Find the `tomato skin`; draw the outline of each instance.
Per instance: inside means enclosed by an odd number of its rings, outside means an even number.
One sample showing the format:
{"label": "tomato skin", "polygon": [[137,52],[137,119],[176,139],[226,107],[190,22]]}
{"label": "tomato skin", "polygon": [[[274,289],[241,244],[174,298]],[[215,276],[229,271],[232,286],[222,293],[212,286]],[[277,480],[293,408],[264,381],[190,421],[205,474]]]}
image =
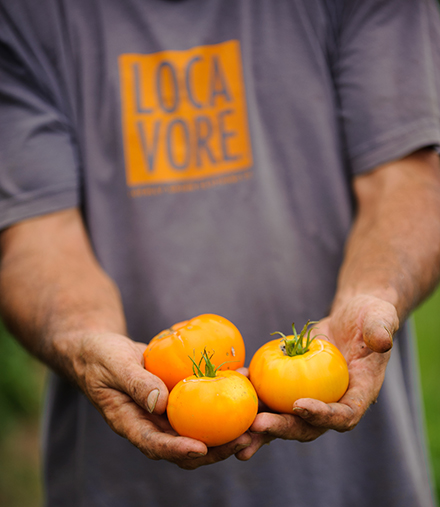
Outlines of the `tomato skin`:
{"label": "tomato skin", "polygon": [[233,323],[223,317],[213,314],[204,314],[185,321],[175,324],[169,329],[162,331],[151,340],[144,352],[144,364],[146,369],[163,380],[169,391],[181,380],[193,375],[192,363],[190,357],[194,357],[197,363],[200,359],[202,353],[205,348],[215,355],[216,364],[226,363],[221,366],[219,370],[234,370],[244,365],[245,357],[245,347],[243,339],[239,331]]}
{"label": "tomato skin", "polygon": [[218,371],[215,378],[205,377],[199,378],[193,375],[179,382],[170,393],[167,408],[167,413],[170,424],[179,435],[188,437],[202,441],[209,447],[221,445],[233,440],[248,430],[255,418],[258,410],[258,399],[254,388],[249,380],[243,374],[230,370],[228,371]]}
{"label": "tomato skin", "polygon": [[304,354],[291,357],[284,354],[280,347],[280,339],[272,340],[261,347],[252,358],[249,368],[250,379],[255,388],[260,399],[271,409],[281,413],[292,413],[294,402],[301,398],[312,398],[320,400],[326,403],[336,402],[341,398],[347,389],[349,381],[348,367],[345,359],[337,347],[328,341],[315,338],[311,343],[308,351]]}

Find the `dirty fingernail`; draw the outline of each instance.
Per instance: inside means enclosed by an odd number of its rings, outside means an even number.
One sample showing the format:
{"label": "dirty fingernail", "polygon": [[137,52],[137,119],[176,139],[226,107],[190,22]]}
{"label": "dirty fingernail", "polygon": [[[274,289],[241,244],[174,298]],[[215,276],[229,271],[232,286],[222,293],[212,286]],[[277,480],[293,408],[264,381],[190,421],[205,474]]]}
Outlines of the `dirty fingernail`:
{"label": "dirty fingernail", "polygon": [[393,335],[390,330],[389,330],[387,326],[383,325],[385,326],[383,326],[387,333],[388,333],[391,343],[392,346],[393,344]]}
{"label": "dirty fingernail", "polygon": [[147,398],[147,408],[149,412],[149,413],[153,413],[154,410],[159,396],[159,389],[153,389],[149,394]]}
{"label": "dirty fingernail", "polygon": [[298,415],[302,417],[307,417],[309,414],[308,410],[300,407],[293,407],[293,413]]}
{"label": "dirty fingernail", "polygon": [[248,447],[249,447],[250,443],[248,444],[238,444],[234,449],[234,453],[236,453]]}
{"label": "dirty fingernail", "polygon": [[193,452],[191,451],[187,453],[187,456],[190,458],[196,458],[201,457],[206,455],[203,453]]}

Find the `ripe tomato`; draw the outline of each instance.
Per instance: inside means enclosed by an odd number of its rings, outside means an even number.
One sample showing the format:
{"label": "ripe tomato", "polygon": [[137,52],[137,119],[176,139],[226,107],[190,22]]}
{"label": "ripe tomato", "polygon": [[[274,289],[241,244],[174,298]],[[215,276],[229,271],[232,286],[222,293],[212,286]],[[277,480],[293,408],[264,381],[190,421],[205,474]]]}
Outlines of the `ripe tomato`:
{"label": "ripe tomato", "polygon": [[[224,444],[233,440],[248,430],[257,415],[258,407],[258,399],[254,388],[251,383],[244,375],[232,370],[220,371],[216,368],[213,373],[203,375],[198,367],[199,372],[179,382],[173,389],[168,397],[167,413],[170,424],[178,434],[202,441],[208,446],[216,446]],[[210,360],[205,351],[205,360]]]}
{"label": "ripe tomato", "polygon": [[220,316],[212,314],[204,314],[189,320],[178,323],[156,335],[150,342],[144,352],[144,363],[146,369],[163,380],[170,391],[179,381],[193,374],[191,357],[199,360],[204,349],[214,352],[218,363],[225,363],[221,365],[222,370],[234,370],[244,365],[245,357],[245,347],[243,339],[239,331],[233,323]]}
{"label": "ripe tomato", "polygon": [[[259,397],[269,408],[282,413],[291,413],[295,401],[301,398],[313,398],[329,403],[338,401],[343,395],[347,389],[349,381],[348,367],[344,357],[336,346],[326,340],[310,337],[309,321],[298,336],[293,325],[293,335],[285,336],[281,341],[277,339],[271,341],[262,346],[254,355],[249,366],[250,379],[256,390]],[[304,338],[307,332],[307,339],[304,345]]]}

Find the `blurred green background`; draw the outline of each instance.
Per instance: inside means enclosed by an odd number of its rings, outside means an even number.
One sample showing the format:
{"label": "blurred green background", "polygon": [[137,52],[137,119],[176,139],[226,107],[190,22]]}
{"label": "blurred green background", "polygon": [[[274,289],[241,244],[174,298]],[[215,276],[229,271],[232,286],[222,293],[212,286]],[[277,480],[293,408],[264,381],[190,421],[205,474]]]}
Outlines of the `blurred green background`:
{"label": "blurred green background", "polygon": [[[27,354],[8,334],[0,324],[0,505],[7,507],[41,507],[42,490],[41,486],[40,426],[40,418],[46,373],[45,368]],[[440,289],[420,307],[415,314],[415,322],[418,338],[423,394],[430,451],[435,481],[437,485],[436,493],[440,503],[440,397],[438,393],[440,385]]]}

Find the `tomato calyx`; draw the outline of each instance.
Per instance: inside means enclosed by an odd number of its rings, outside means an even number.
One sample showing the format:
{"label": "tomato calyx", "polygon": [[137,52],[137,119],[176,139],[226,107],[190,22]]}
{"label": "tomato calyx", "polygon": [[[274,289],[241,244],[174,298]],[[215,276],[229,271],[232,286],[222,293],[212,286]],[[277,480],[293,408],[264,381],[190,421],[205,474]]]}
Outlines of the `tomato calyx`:
{"label": "tomato calyx", "polygon": [[293,322],[292,325],[293,335],[287,336],[283,333],[278,331],[270,334],[273,335],[278,334],[282,336],[280,348],[284,355],[292,357],[305,354],[309,349],[310,345],[318,335],[311,337],[311,332],[313,328],[313,325],[317,323],[317,321],[312,321],[308,320],[299,334],[298,335]]}
{"label": "tomato calyx", "polygon": [[[214,352],[209,356],[208,351],[207,353],[206,347],[202,353],[202,356],[199,362],[200,363],[196,363],[195,359],[190,356],[188,356],[193,363],[192,367],[194,375],[198,378],[208,377],[209,378],[215,378],[217,375],[217,371],[225,364],[231,362],[238,362],[236,361],[226,361],[222,363],[217,367],[213,364],[211,360],[214,354]],[[201,368],[203,360],[205,365],[204,370],[205,370],[204,374]]]}

